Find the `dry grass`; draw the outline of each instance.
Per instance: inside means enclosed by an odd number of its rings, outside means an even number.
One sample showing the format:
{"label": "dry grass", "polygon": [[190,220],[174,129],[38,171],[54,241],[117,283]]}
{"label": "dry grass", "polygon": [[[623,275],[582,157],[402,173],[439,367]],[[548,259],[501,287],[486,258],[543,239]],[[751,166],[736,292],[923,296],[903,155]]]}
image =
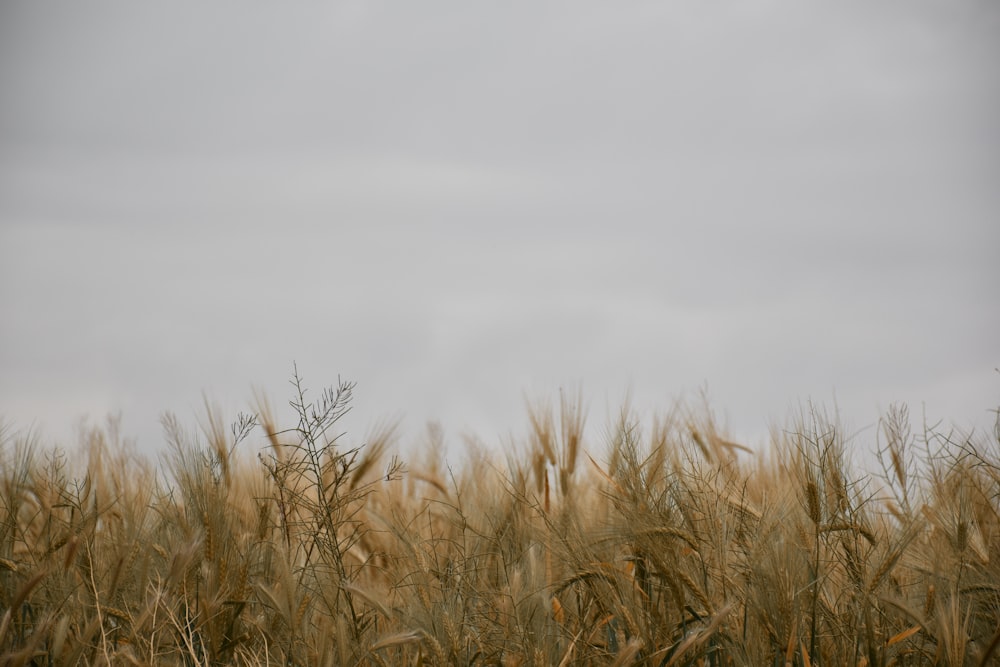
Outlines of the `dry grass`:
{"label": "dry grass", "polygon": [[210,409],[199,436],[190,435],[171,416],[163,420],[171,455],[157,468],[134,455],[112,425],[89,432],[77,462],[9,429],[0,434],[0,660],[1,664],[368,665],[987,665],[1000,661],[1000,434],[970,436],[926,428],[914,436],[906,408],[893,408],[882,422],[876,445],[884,469],[880,475],[861,475],[849,465],[849,447],[836,423],[814,409],[774,435],[767,456],[751,455],[719,433],[709,416],[680,409],[645,426],[625,410],[603,449],[585,443],[583,406],[579,396],[530,411],[531,436],[507,447],[504,460],[479,450],[459,469],[447,467],[440,454],[441,433],[430,430],[425,460],[406,468],[391,455],[393,430],[380,429],[360,448],[339,435],[353,386],[342,382],[311,402],[297,377],[292,401],[299,422],[281,429],[264,401],[229,430]]}

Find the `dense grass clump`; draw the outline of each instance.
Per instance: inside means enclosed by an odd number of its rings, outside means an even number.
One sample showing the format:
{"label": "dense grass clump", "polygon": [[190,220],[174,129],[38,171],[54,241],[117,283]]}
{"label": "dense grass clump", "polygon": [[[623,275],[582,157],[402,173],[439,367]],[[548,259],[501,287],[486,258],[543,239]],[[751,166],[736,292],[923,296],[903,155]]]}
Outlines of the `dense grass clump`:
{"label": "dense grass clump", "polygon": [[905,407],[890,409],[872,443],[883,469],[872,476],[853,469],[839,425],[813,410],[774,434],[768,452],[751,454],[719,433],[710,415],[682,410],[644,425],[625,410],[602,449],[583,442],[584,416],[580,400],[563,400],[559,408],[530,411],[531,436],[506,448],[506,459],[473,450],[459,467],[448,467],[435,447],[407,466],[391,455],[392,429],[379,431],[362,446],[349,446],[339,430],[354,386],[341,382],[311,402],[297,377],[292,403],[299,421],[282,428],[264,403],[229,429],[210,412],[201,440],[188,435],[173,417],[163,421],[172,454],[157,468],[134,454],[112,427],[90,430],[78,461],[8,430],[0,435],[0,662],[7,665],[152,664],[205,665],[814,665],[988,665],[1000,657],[1000,437],[912,429]]}

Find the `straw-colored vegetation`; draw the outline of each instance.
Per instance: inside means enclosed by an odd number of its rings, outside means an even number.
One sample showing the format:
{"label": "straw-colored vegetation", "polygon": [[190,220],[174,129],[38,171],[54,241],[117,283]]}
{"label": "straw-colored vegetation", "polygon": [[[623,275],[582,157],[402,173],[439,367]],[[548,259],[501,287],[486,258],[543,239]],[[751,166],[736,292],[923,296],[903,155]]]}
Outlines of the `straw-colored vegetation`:
{"label": "straw-colored vegetation", "polygon": [[[296,378],[293,402],[299,423],[278,425],[264,403],[228,430],[214,413],[204,421],[202,437],[189,436],[173,417],[163,420],[171,454],[156,468],[136,455],[111,427],[91,430],[80,455],[45,450],[9,427],[0,438],[0,663],[12,665],[243,665],[847,665],[993,665],[1000,655],[1000,446],[997,433],[962,435],[927,427],[913,433],[906,408],[891,409],[869,442],[846,442],[838,425],[814,410],[774,433],[768,454],[750,454],[718,433],[707,412],[679,410],[643,425],[626,409],[603,443],[583,442],[584,413],[579,399],[530,411],[530,437],[504,447],[505,459],[488,450],[470,452],[459,467],[445,465],[436,437],[417,460],[404,465],[392,455],[392,429],[384,429],[356,448],[342,432],[353,386],[341,383],[311,400]],[[883,471],[864,475],[851,466],[851,448],[869,445],[879,453]]]}

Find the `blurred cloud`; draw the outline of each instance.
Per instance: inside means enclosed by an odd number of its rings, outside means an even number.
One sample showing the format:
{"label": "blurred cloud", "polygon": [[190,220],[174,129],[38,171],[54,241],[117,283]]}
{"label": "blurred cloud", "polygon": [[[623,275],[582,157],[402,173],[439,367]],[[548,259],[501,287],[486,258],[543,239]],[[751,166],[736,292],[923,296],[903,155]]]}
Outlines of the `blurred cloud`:
{"label": "blurred cloud", "polygon": [[759,0],[686,6],[679,3],[509,3],[481,8],[458,3],[340,3],[292,7],[255,3],[6,3],[0,14],[0,341],[0,412],[24,425],[36,419],[57,433],[79,415],[121,410],[144,446],[157,447],[159,411],[197,409],[201,390],[241,408],[256,384],[282,402],[293,358],[316,388],[341,376],[358,380],[359,422],[404,411],[411,434],[425,418],[478,430],[488,439],[522,423],[522,393],[541,394],[580,383],[596,403],[618,401],[630,386],[637,404],[658,405],[705,385],[736,433],[753,439],[799,399],[836,400],[850,420],[869,424],[893,400],[926,401],[932,414],[986,427],[1000,398],[996,253],[1000,196],[1000,85],[992,70],[1000,42],[1000,8],[982,0],[793,3]]}

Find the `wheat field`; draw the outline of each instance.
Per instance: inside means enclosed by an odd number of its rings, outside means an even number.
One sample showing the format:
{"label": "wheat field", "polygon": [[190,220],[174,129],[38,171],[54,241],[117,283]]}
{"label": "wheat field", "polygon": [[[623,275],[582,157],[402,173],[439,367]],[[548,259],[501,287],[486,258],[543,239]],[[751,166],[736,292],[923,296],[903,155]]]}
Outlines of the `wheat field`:
{"label": "wheat field", "polygon": [[[905,406],[890,408],[866,442],[847,441],[837,421],[812,408],[774,431],[766,451],[750,452],[721,433],[707,410],[678,407],[645,424],[626,408],[602,440],[584,441],[585,414],[579,396],[529,410],[531,435],[498,451],[473,444],[461,463],[446,461],[439,439],[402,461],[389,426],[357,446],[342,432],[354,385],[342,382],[312,396],[295,376],[292,403],[298,423],[278,424],[265,400],[230,424],[212,411],[194,434],[173,417],[163,418],[169,453],[155,465],[123,441],[114,424],[88,430],[78,451],[62,452],[8,426],[0,435],[0,659],[3,665],[628,665],[797,666],[992,665],[1000,662],[1000,433],[968,433],[914,424]],[[858,471],[852,452],[863,445],[878,453],[876,470]]]}

